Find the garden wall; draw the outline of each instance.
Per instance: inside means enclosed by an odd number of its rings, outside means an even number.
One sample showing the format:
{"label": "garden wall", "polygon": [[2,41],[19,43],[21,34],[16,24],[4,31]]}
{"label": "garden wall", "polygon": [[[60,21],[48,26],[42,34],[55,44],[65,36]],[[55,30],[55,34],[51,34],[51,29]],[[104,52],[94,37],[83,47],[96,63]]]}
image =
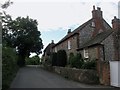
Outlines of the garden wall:
{"label": "garden wall", "polygon": [[66,78],[73,80],[78,81],[82,83],[91,84],[98,84],[99,83],[99,79],[96,71],[95,70],[81,69],[71,68],[65,67],[61,67],[53,66],[55,67],[48,66],[43,67],[47,70],[52,71],[50,72],[54,72]]}

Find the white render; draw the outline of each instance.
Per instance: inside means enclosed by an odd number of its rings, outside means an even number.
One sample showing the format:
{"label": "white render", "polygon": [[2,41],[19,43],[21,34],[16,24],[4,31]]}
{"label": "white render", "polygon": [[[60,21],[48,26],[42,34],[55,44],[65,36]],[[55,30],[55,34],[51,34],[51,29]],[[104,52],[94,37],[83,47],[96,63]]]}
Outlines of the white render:
{"label": "white render", "polygon": [[110,61],[110,82],[111,86],[120,87],[120,61]]}

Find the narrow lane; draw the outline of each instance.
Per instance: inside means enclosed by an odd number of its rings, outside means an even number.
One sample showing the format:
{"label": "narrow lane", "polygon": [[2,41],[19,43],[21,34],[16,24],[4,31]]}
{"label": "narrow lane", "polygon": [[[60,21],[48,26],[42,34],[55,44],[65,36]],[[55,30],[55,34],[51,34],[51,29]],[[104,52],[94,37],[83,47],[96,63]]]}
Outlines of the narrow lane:
{"label": "narrow lane", "polygon": [[20,69],[17,74],[11,85],[11,88],[92,88],[101,87],[102,89],[102,86],[98,85],[95,86],[94,84],[94,86],[88,85],[83,84],[69,80],[66,79],[54,73],[49,72],[44,70],[39,67],[33,66],[35,67],[32,67],[28,66],[30,67],[25,67]]}

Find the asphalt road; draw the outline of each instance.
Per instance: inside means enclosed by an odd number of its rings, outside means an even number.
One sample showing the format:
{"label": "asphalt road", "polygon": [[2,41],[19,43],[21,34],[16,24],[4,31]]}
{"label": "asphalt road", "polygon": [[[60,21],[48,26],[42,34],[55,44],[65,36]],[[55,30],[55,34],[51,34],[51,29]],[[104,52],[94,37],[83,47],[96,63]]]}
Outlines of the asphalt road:
{"label": "asphalt road", "polygon": [[28,67],[21,68],[18,72],[16,76],[11,85],[11,88],[98,88],[96,87],[104,88],[103,86],[97,85],[90,85],[82,84],[77,82],[71,81],[73,80],[68,80],[62,77],[61,76],[54,73],[49,72],[40,68],[41,67],[31,66],[26,66]]}

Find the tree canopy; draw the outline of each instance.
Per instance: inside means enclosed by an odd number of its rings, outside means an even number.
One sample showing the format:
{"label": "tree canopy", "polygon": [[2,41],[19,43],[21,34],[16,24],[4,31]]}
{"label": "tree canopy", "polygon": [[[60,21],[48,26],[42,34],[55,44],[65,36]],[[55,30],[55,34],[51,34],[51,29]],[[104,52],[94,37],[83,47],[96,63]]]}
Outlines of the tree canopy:
{"label": "tree canopy", "polygon": [[[40,38],[41,34],[40,31],[39,31],[37,26],[38,24],[37,20],[35,20],[28,17],[30,16],[24,17],[17,17],[14,21],[11,16],[5,13],[7,12],[3,11],[1,15],[2,25],[2,38],[3,46],[8,47],[15,48],[17,53],[19,56],[18,64],[21,66],[23,66],[25,63],[25,57],[29,57],[30,55],[30,53],[36,53],[38,55],[43,52],[40,50],[43,49],[43,45],[41,37]],[[13,3],[9,1],[11,0],[8,1],[0,7],[3,9],[9,8],[8,7],[9,5]]]}
{"label": "tree canopy", "polygon": [[29,57],[30,55],[30,53],[36,53],[38,55],[42,52],[41,49],[43,49],[43,45],[42,40],[40,37],[41,34],[39,30],[38,32],[37,24],[38,25],[37,21],[32,19],[27,16],[26,18],[22,17],[19,17],[14,20],[13,21],[10,15],[6,15],[2,17],[3,24],[2,22],[3,29],[3,33],[2,31],[3,37],[2,35],[3,39],[4,45],[15,48],[17,52],[20,57],[19,59],[21,59],[18,62],[18,64],[22,65],[26,64],[23,62],[25,61],[25,57]]}

